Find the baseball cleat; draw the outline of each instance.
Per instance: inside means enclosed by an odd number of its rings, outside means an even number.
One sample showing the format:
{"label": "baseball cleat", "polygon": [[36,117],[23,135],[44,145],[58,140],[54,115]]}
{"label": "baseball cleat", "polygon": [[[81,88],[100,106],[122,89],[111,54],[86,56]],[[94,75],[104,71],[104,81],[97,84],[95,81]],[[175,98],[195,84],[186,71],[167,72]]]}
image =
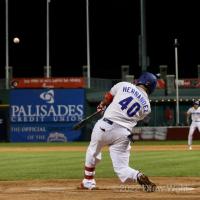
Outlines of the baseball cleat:
{"label": "baseball cleat", "polygon": [[93,178],[92,180],[83,179],[82,183],[81,183],[80,187],[77,188],[80,189],[93,190],[97,189],[96,186],[96,182]]}
{"label": "baseball cleat", "polygon": [[148,177],[141,173],[138,173],[137,178],[137,182],[143,187],[146,192],[154,192],[156,189],[156,184],[152,183],[149,179]]}
{"label": "baseball cleat", "polygon": [[89,187],[83,185],[85,184],[81,183],[80,186],[77,187],[77,189],[88,190],[97,190],[99,189],[95,186],[97,185],[93,185]]}
{"label": "baseball cleat", "polygon": [[192,150],[192,146],[189,146],[189,150]]}

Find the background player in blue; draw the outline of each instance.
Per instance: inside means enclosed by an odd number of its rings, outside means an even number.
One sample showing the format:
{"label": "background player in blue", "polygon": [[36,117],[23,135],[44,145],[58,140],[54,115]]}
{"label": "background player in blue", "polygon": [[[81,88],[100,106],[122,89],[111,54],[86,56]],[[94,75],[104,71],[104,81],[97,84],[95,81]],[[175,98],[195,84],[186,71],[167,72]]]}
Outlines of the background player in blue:
{"label": "background player in blue", "polygon": [[136,181],[143,186],[145,191],[152,192],[156,190],[156,185],[149,180],[147,176],[135,169],[129,167],[129,161],[131,145],[130,144],[130,135],[134,126],[136,126],[137,122],[145,118],[151,111],[148,95],[152,93],[156,89],[157,80],[156,76],[148,72],[144,72],[137,81],[136,85],[128,82],[120,82],[113,86],[109,92],[107,92],[97,108],[104,111],[103,117],[99,120],[98,120],[93,129],[90,143],[87,149],[85,161],[84,178],[81,184],[81,188],[90,189],[96,188],[96,182],[94,178],[95,172],[95,168],[97,164],[101,159],[101,148],[107,145],[109,148],[110,155],[115,173],[123,183],[129,180]]}

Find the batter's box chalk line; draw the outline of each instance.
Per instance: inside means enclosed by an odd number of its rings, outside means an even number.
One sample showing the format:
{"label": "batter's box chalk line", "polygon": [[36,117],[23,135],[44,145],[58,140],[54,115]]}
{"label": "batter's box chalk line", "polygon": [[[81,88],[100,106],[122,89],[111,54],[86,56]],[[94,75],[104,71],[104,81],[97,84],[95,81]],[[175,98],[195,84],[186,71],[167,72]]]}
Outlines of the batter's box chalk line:
{"label": "batter's box chalk line", "polygon": [[[180,184],[178,185],[167,185],[157,186],[155,193],[156,192],[178,192],[182,193],[183,192],[188,192],[200,189],[200,186],[198,185],[192,185],[194,186],[184,184]],[[139,185],[124,185],[118,186],[114,185],[116,186],[98,187],[94,188],[96,189],[92,189],[92,191],[101,191],[110,190],[114,192],[128,192],[141,191],[144,189]],[[84,189],[78,186],[76,187],[53,187],[47,186],[49,187],[34,187],[28,188],[28,191],[37,192],[62,192],[71,190],[89,191],[91,190],[87,189]]]}
{"label": "batter's box chalk line", "polygon": [[67,190],[67,188],[65,187],[32,187],[28,189],[30,191],[35,192],[33,191],[38,192],[61,192]]}

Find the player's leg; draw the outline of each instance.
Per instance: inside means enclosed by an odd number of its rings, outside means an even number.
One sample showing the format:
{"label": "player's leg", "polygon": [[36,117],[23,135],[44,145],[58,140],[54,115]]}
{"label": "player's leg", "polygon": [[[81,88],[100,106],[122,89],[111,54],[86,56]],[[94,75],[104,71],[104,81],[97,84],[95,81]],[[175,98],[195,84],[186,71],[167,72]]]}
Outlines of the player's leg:
{"label": "player's leg", "polygon": [[[129,180],[136,181],[137,179],[137,175],[139,172],[139,171],[134,169],[130,167],[129,166],[130,147],[128,145],[127,149],[121,149],[121,150],[115,145],[113,145],[109,147],[110,155],[112,161],[113,167],[115,172],[119,178],[123,183]],[[129,142],[128,140],[127,142]]]}
{"label": "player's leg", "polygon": [[128,180],[137,180],[137,174],[140,172],[137,170],[133,169],[129,167],[129,160],[131,147],[130,142],[128,138],[128,135],[130,135],[130,132],[128,130],[121,126],[117,125],[115,125],[115,129],[112,131],[110,135],[114,138],[111,139],[113,140],[110,146],[109,147],[110,156],[112,161],[113,167],[115,172],[121,181],[122,182],[124,182]]}
{"label": "player's leg", "polygon": [[195,127],[192,123],[189,130],[188,139],[188,146],[189,150],[192,150],[192,145],[193,135],[196,128],[196,125]]}
{"label": "player's leg", "polygon": [[98,162],[100,162],[101,158],[101,149],[103,145],[103,143],[101,140],[102,135],[101,130],[97,127],[99,127],[97,123],[94,128],[91,136],[91,140],[86,152],[85,162],[84,171],[84,179],[82,180],[81,187],[87,189],[94,189],[96,186],[96,182],[94,177],[95,173],[95,168]]}
{"label": "player's leg", "polygon": [[115,172],[119,178],[123,183],[130,180],[132,181],[136,181],[141,185],[143,186],[145,191],[155,191],[156,187],[156,185],[149,180],[148,177],[141,173],[137,170],[130,167],[129,164],[130,151],[131,149],[130,142],[127,137],[130,134],[126,129],[122,128],[124,129],[119,128],[115,134],[116,135],[118,136],[118,141],[119,142],[115,143],[109,147],[110,154],[113,166]]}

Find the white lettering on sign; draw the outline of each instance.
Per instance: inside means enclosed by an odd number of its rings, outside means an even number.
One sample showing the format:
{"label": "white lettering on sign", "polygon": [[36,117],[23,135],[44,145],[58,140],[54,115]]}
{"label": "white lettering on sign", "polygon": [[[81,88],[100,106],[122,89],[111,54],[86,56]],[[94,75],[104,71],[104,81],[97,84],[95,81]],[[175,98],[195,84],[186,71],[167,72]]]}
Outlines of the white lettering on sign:
{"label": "white lettering on sign", "polygon": [[11,108],[11,121],[14,122],[36,122],[53,121],[57,122],[60,121],[78,121],[82,119],[83,113],[83,105],[12,105]]}

